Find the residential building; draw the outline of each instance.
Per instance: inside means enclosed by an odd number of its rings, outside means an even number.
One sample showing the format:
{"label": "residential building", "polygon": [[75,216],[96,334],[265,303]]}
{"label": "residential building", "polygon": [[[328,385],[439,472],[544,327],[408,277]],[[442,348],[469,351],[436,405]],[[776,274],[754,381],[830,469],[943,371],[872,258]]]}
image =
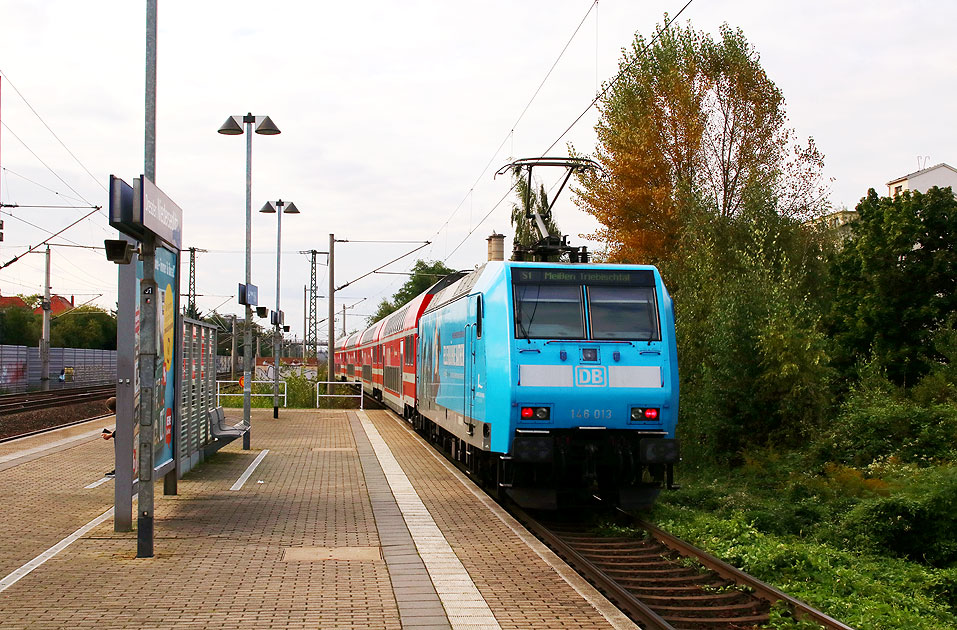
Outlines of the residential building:
{"label": "residential building", "polygon": [[[72,295],[70,299],[57,295],[51,295],[51,312],[52,316],[57,316],[65,312],[74,308],[74,298]],[[42,314],[43,309],[39,307],[33,310],[37,314]]]}
{"label": "residential building", "polygon": [[27,304],[18,296],[6,297],[0,295],[0,308],[14,307],[15,308],[28,308]]}
{"label": "residential building", "polygon": [[893,197],[906,190],[916,191],[923,193],[935,186],[942,188],[950,186],[957,193],[957,169],[945,163],[941,163],[934,166],[928,167],[895,179],[887,183],[888,191],[888,196]]}

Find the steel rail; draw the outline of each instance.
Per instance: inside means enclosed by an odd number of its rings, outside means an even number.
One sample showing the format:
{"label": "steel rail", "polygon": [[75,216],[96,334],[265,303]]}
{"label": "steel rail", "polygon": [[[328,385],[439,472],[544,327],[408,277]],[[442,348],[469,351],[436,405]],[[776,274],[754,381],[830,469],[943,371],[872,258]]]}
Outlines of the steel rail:
{"label": "steel rail", "polygon": [[[627,615],[642,626],[643,630],[677,630],[674,626],[576,550],[558,534],[539,522],[510,500],[498,497],[506,509],[530,531],[540,539]],[[643,528],[660,543],[683,556],[692,558],[717,575],[738,585],[752,590],[754,597],[771,603],[784,602],[798,619],[811,620],[829,630],[856,630],[770,585],[765,583],[696,547],[654,526],[618,509],[618,513],[625,516],[634,524]],[[461,468],[461,463],[452,461]]]}
{"label": "steel rail", "polygon": [[105,385],[86,388],[59,389],[45,392],[33,392],[0,396],[0,415],[5,415],[58,407],[86,402],[93,402],[115,391],[115,385]]}
{"label": "steel rail", "polygon": [[636,520],[637,524],[646,530],[661,543],[684,556],[694,558],[707,568],[739,585],[753,589],[755,595],[773,604],[779,601],[785,602],[793,611],[797,618],[811,620],[830,630],[854,630],[853,628],[813,608],[809,605],[719,559],[647,522]]}
{"label": "steel rail", "polygon": [[673,626],[628,591],[545,526],[539,523],[512,502],[508,502],[508,510],[511,514],[600,591],[626,614],[642,626],[643,630],[676,630]]}

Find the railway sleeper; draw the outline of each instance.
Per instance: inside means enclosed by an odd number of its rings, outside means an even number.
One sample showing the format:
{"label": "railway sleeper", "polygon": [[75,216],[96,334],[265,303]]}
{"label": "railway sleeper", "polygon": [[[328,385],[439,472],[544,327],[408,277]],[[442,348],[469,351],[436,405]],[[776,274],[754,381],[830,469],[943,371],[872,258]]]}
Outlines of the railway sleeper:
{"label": "railway sleeper", "polygon": [[[639,596],[655,597],[659,596],[668,598],[680,596],[680,593],[709,594],[701,590],[703,587],[716,588],[726,587],[730,584],[717,579],[712,583],[678,584],[657,585],[659,586],[641,584],[637,585],[628,586],[630,591]],[[625,580],[619,580],[619,583],[625,585]],[[728,591],[731,592],[739,593],[742,591]],[[716,595],[720,593],[713,593]]]}
{"label": "railway sleeper", "polygon": [[686,624],[697,629],[703,625],[711,625],[724,628],[733,627],[729,624],[737,624],[737,627],[743,627],[754,626],[767,623],[770,617],[766,615],[754,615],[743,617],[680,617],[662,616],[666,621],[678,628],[680,624]]}
{"label": "railway sleeper", "polygon": [[598,554],[576,550],[593,562],[602,564],[611,568],[636,568],[661,566],[663,561],[667,562],[672,560],[665,556],[660,554],[633,553],[627,556],[620,555]]}
{"label": "railway sleeper", "polygon": [[687,606],[653,605],[649,604],[660,615],[665,616],[668,614],[686,614],[684,615],[699,613],[702,615],[714,616],[726,613],[730,616],[737,617],[742,617],[763,613],[762,608],[767,608],[767,605],[763,606],[760,603],[753,601],[742,602],[717,606],[711,605],[685,605]]}
{"label": "railway sleeper", "polygon": [[[695,575],[675,576],[650,576],[657,583],[705,583],[711,585],[711,580],[715,580],[713,576],[708,574],[693,574]],[[630,577],[636,574],[630,573],[616,580],[620,583],[631,588],[631,584],[640,587],[645,586],[648,582]]]}
{"label": "railway sleeper", "polygon": [[696,602],[703,602],[726,601],[731,602],[745,598],[753,605],[755,604],[754,600],[747,594],[740,591],[731,591],[720,593],[711,593],[701,592],[700,589],[695,588],[697,594],[691,595],[677,595],[673,594],[665,595],[642,595],[641,599],[650,606],[659,607],[666,607],[675,602],[686,602],[690,604]]}

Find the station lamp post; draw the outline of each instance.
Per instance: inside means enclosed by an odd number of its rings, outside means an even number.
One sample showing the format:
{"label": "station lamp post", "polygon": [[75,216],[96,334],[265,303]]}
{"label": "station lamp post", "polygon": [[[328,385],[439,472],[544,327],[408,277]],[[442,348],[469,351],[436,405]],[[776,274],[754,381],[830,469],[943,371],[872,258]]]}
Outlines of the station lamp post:
{"label": "station lamp post", "polygon": [[[244,116],[230,116],[217,132],[226,135],[240,135],[244,133],[243,125],[245,125],[246,141],[246,234],[245,257],[245,283],[247,287],[251,284],[251,228],[252,224],[251,203],[251,183],[252,131],[255,124],[255,132],[264,135],[278,135],[280,131],[268,116],[255,116],[250,113]],[[243,357],[243,397],[244,421],[247,427],[251,427],[251,417],[252,355],[252,307],[248,302],[245,306],[245,323]],[[248,450],[250,446],[250,429],[243,434],[243,449]]]}
{"label": "station lamp post", "polygon": [[283,319],[280,307],[280,281],[281,259],[281,220],[282,214],[299,214],[298,210],[294,203],[281,200],[274,202],[268,201],[259,212],[264,213],[277,213],[277,249],[276,272],[276,306],[272,321],[275,327],[273,348],[274,368],[274,418],[278,418],[279,377],[281,358],[281,346]]}

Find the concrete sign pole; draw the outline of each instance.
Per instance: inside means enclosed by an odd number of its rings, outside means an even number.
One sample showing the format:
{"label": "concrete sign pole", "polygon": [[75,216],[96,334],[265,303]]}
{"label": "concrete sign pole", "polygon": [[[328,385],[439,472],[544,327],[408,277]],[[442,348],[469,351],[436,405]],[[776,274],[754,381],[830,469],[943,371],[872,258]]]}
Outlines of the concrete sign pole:
{"label": "concrete sign pole", "polygon": [[141,243],[141,258],[143,262],[143,279],[140,285],[141,322],[140,327],[140,419],[138,453],[139,459],[138,512],[137,527],[138,531],[137,558],[153,557],[154,500],[154,419],[156,404],[156,356],[157,284],[155,280],[155,236],[148,233]]}
{"label": "concrete sign pole", "polygon": [[[141,306],[140,347],[140,390],[139,467],[137,537],[137,558],[153,557],[154,496],[153,491],[153,442],[155,403],[154,397],[156,385],[155,373],[156,363],[156,302],[158,298],[155,279],[155,236],[147,231],[141,246],[141,257],[144,275],[139,296]],[[147,0],[146,15],[146,76],[144,176],[155,182],[156,146],[155,126],[156,122],[157,11],[158,0]]]}

